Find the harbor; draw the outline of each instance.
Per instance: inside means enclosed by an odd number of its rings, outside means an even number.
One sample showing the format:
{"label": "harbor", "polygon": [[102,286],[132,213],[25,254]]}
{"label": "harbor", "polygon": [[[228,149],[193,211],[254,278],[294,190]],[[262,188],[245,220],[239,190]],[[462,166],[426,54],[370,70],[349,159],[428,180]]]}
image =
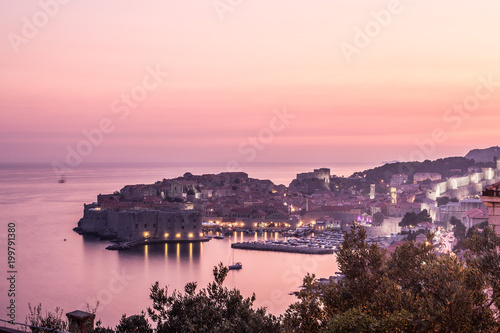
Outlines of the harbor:
{"label": "harbor", "polygon": [[313,235],[310,237],[302,237],[298,238],[292,237],[287,237],[284,239],[266,240],[241,242],[235,243],[231,245],[232,248],[241,249],[263,251],[269,251],[306,254],[333,254],[337,248],[343,241],[343,234],[338,232],[324,232],[319,234]]}
{"label": "harbor", "polygon": [[290,253],[313,254],[333,254],[335,250],[329,249],[313,247],[296,247],[286,244],[282,245],[278,244],[269,244],[257,242],[243,242],[241,243],[235,243],[231,245],[232,248],[249,250],[266,251],[285,252]]}

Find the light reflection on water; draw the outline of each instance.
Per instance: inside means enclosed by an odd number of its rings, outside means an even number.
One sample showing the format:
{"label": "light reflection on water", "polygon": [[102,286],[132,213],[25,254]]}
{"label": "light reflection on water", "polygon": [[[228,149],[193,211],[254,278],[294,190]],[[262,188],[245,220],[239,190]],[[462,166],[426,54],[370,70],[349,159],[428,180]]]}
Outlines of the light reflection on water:
{"label": "light reflection on water", "polygon": [[[65,184],[58,184],[50,167],[36,168],[30,167],[26,174],[17,167],[11,172],[5,167],[0,169],[0,194],[3,199],[0,206],[3,215],[0,224],[2,234],[4,226],[10,220],[16,221],[18,246],[16,258],[18,264],[17,297],[17,321],[23,322],[28,312],[28,301],[33,305],[41,302],[46,310],[52,310],[59,305],[66,312],[72,311],[87,303],[93,308],[97,300],[101,301],[97,315],[106,326],[115,326],[123,313],[130,315],[137,314],[151,305],[149,294],[151,285],[157,281],[162,286],[169,286],[169,293],[175,289],[183,291],[186,283],[196,281],[200,289],[213,280],[212,272],[217,263],[229,264],[234,253],[234,260],[243,262],[243,270],[230,271],[225,282],[226,287],[239,289],[246,298],[255,292],[257,299],[254,306],[267,306],[270,312],[281,315],[296,298],[287,294],[299,287],[305,274],[310,271],[320,277],[327,277],[336,273],[337,267],[334,255],[321,256],[242,250],[232,250],[230,246],[237,241],[279,240],[279,235],[272,233],[258,233],[251,235],[239,232],[220,240],[214,239],[206,243],[152,244],[124,251],[109,251],[104,249],[109,243],[90,236],[81,236],[72,231],[81,217],[84,203],[94,202],[98,193],[109,193],[128,184],[153,182],[159,179],[180,175],[167,170],[95,168],[84,167],[67,176]],[[0,282],[0,289],[4,290],[4,282]]]}

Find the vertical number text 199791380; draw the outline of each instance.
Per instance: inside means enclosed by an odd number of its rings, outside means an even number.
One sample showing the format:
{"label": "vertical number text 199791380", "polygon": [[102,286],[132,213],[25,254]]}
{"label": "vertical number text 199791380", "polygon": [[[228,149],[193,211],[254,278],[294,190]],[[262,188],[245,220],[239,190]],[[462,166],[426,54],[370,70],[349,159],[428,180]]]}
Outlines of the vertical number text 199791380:
{"label": "vertical number text 199791380", "polygon": [[7,294],[9,301],[7,308],[7,315],[10,319],[10,322],[13,323],[16,317],[16,306],[15,302],[16,290],[16,276],[17,272],[16,267],[15,251],[16,233],[16,226],[14,222],[8,222],[7,245],[7,273],[8,289]]}

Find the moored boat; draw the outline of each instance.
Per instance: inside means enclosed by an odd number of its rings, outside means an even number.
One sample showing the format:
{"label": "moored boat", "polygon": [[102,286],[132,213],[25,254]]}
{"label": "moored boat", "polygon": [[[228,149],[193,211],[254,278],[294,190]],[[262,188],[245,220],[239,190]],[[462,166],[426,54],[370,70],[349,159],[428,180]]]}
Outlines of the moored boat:
{"label": "moored boat", "polygon": [[231,270],[237,270],[242,268],[242,266],[241,262],[237,262],[233,264],[228,266],[228,269]]}

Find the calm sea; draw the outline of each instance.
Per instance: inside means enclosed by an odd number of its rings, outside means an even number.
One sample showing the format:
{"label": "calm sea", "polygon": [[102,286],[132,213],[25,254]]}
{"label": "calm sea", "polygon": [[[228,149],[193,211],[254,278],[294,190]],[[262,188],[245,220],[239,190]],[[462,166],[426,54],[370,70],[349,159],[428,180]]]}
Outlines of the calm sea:
{"label": "calm sea", "polygon": [[[57,176],[49,165],[0,165],[0,259],[1,275],[0,284],[0,318],[8,320],[6,308],[10,299],[7,295],[8,286],[6,236],[9,223],[15,223],[15,265],[16,275],[15,286],[16,322],[24,322],[28,311],[28,303],[35,304],[41,303],[45,309],[53,311],[57,305],[67,312],[79,309],[84,310],[87,303],[93,308],[99,300],[97,316],[105,325],[116,326],[122,314],[134,315],[150,306],[149,288],[156,281],[170,290],[182,290],[189,281],[197,281],[199,287],[205,287],[212,279],[212,268],[220,262],[227,264],[234,259],[243,263],[243,270],[230,272],[225,283],[229,287],[236,287],[247,297],[255,293],[257,298],[255,306],[266,306],[271,313],[279,315],[296,299],[288,293],[298,289],[305,274],[314,273],[319,277],[328,277],[338,271],[334,255],[320,256],[238,250],[231,250],[230,246],[232,242],[258,238],[274,239],[277,235],[246,236],[239,234],[201,244],[173,244],[143,247],[121,252],[104,250],[108,243],[91,237],[83,237],[72,231],[83,213],[83,203],[95,202],[97,193],[111,193],[127,184],[152,183],[157,180],[181,176],[187,171],[196,174],[222,172],[224,167],[215,165],[82,165],[66,175],[66,183],[57,183]],[[325,165],[254,164],[243,169],[253,178],[270,179],[277,184],[288,185],[296,173],[309,171],[316,167],[331,167],[332,173],[348,175],[373,166],[362,164],[345,164],[338,167]]]}

